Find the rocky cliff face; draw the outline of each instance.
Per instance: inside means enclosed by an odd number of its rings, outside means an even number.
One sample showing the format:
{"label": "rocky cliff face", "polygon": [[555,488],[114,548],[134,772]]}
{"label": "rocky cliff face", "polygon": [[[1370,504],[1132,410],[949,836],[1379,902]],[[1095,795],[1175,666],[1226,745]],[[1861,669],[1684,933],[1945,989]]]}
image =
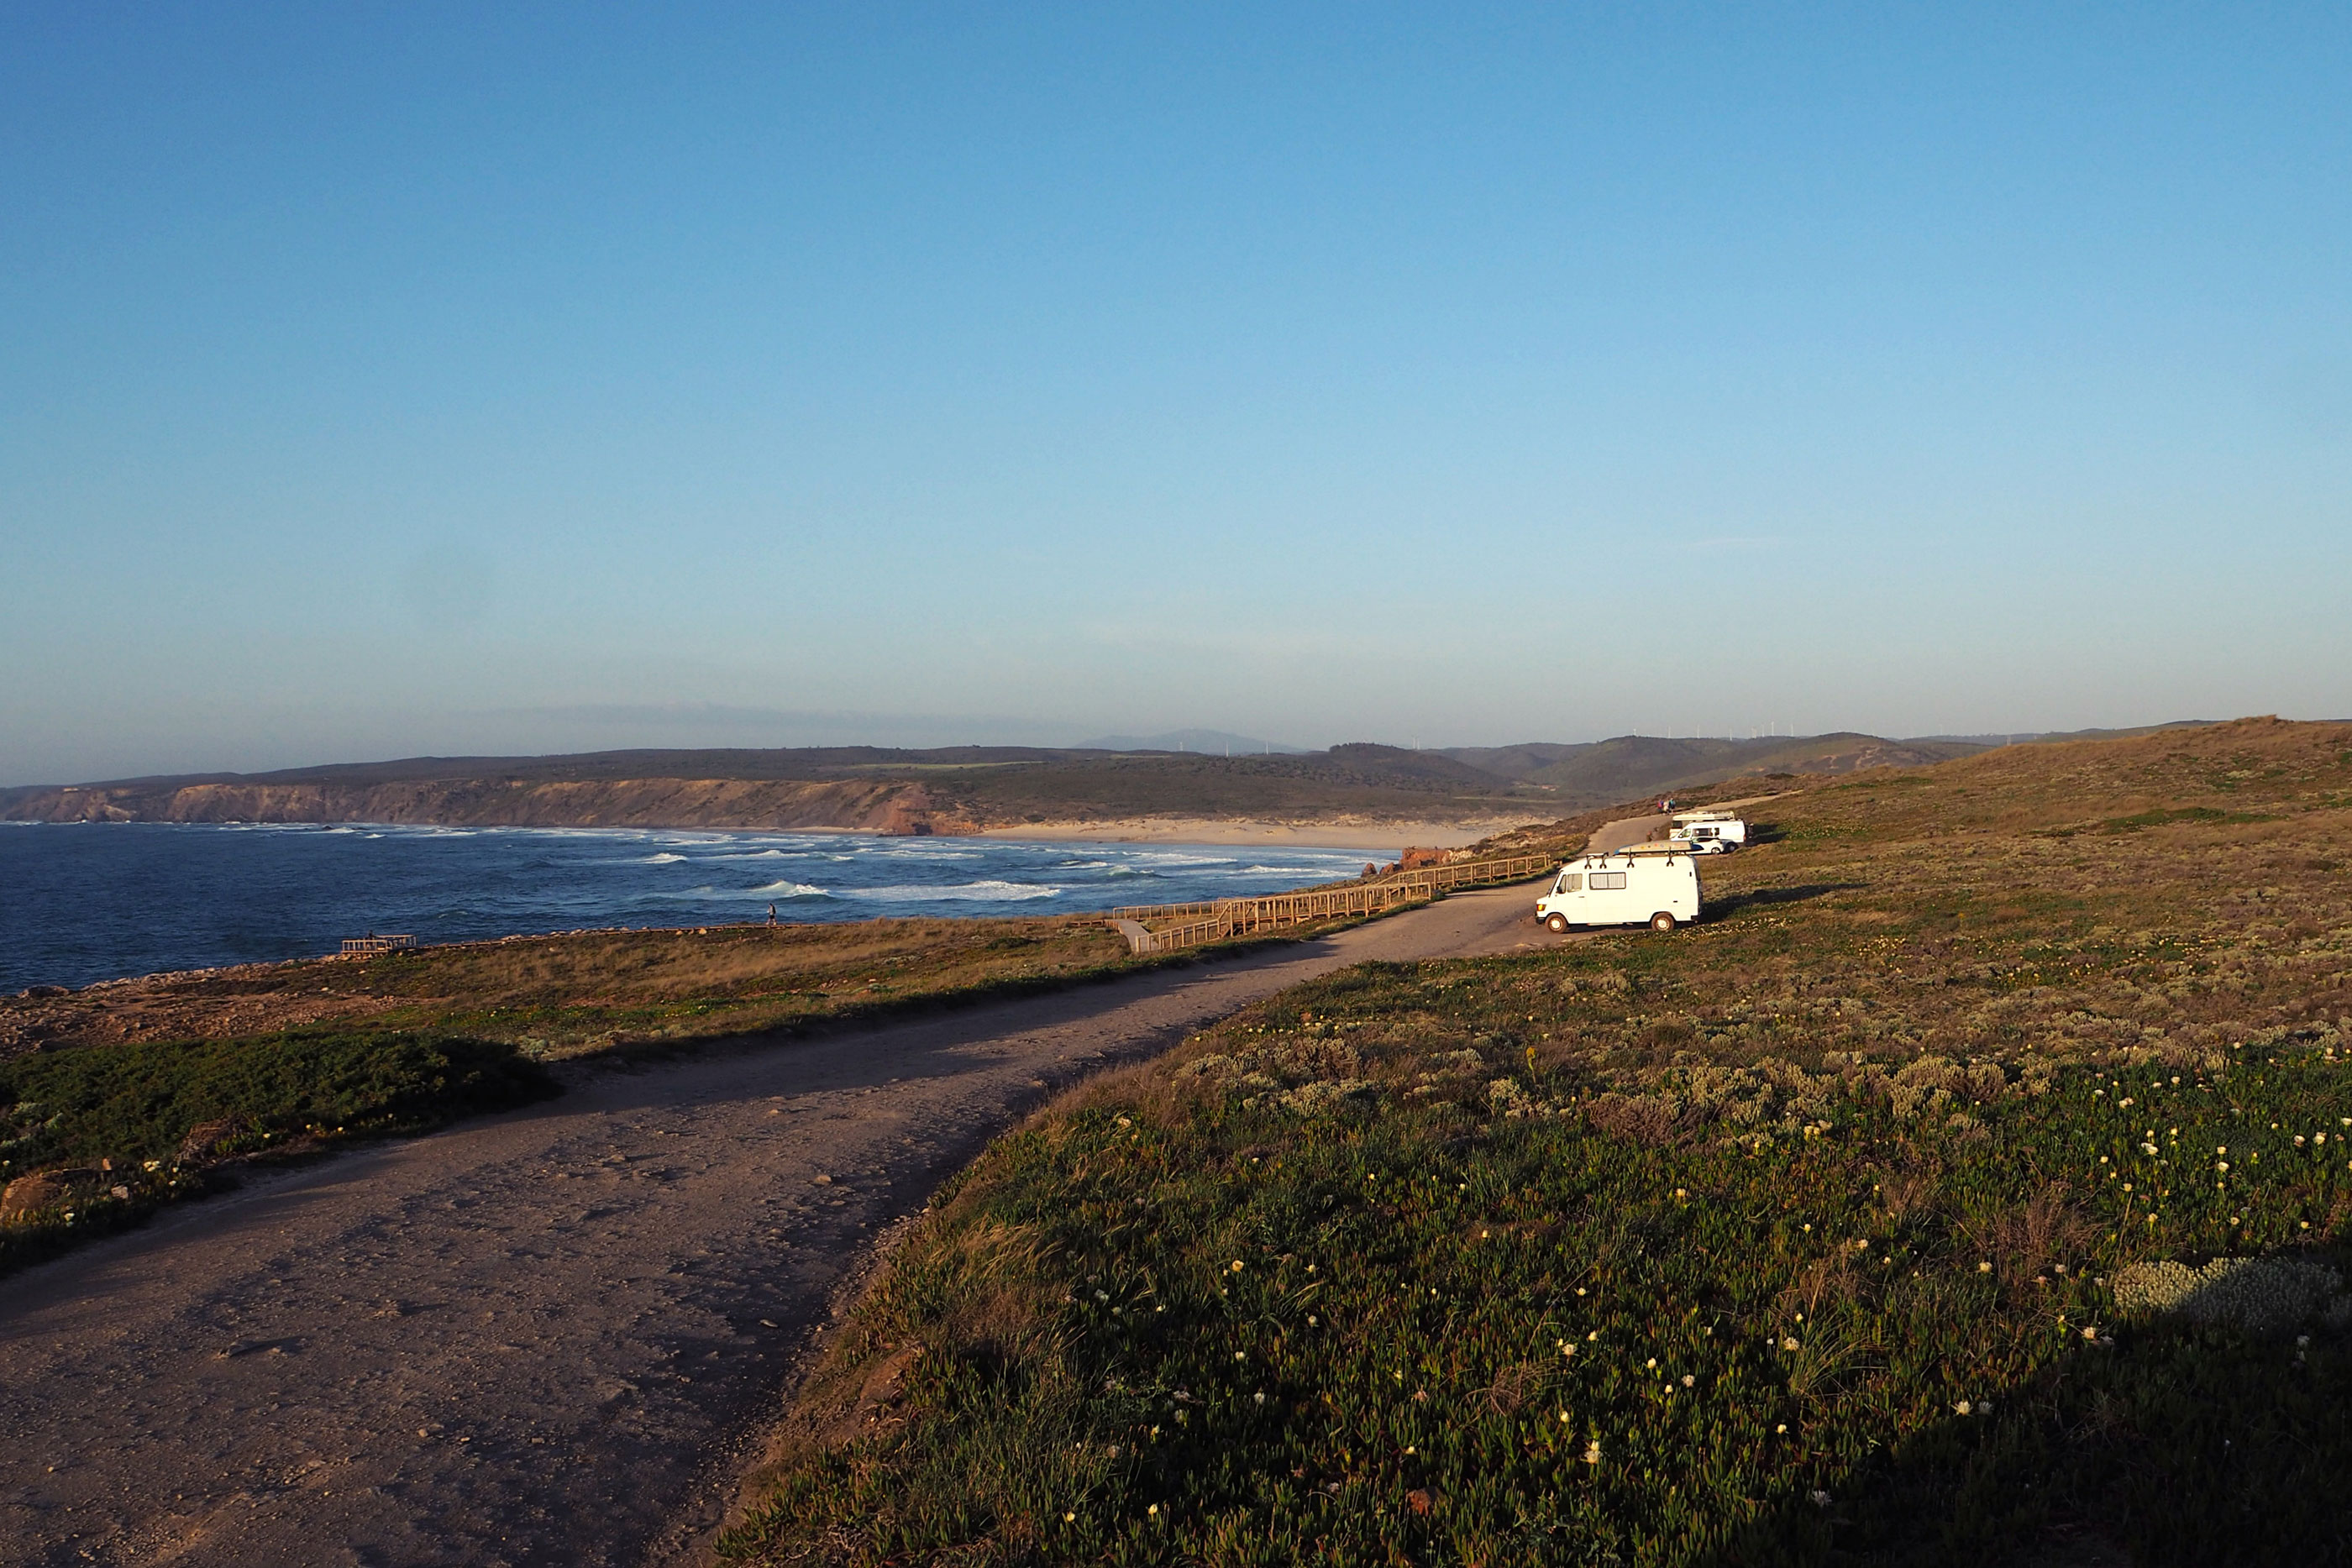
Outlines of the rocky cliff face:
{"label": "rocky cliff face", "polygon": [[293,822],[365,822],[496,826],[712,828],[761,830],[838,829],[898,835],[963,832],[983,826],[934,798],[921,784],[875,780],[807,781],[647,779],[585,781],[437,780],[351,785],[223,783],[152,787],[68,788],[24,791],[0,806],[0,815],[17,820],[55,821]]}

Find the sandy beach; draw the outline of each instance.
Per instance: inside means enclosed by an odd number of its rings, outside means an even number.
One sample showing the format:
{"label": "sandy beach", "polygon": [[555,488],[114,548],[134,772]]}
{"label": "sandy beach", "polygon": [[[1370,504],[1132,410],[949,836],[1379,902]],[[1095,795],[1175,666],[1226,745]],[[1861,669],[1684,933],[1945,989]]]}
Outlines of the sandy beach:
{"label": "sandy beach", "polygon": [[1287,845],[1363,848],[1392,857],[1405,847],[1454,848],[1526,824],[1535,819],[1496,818],[1449,822],[1376,821],[1350,818],[1302,821],[1157,817],[1092,821],[1033,823],[984,829],[975,836],[1041,841],[1170,842],[1224,845]]}

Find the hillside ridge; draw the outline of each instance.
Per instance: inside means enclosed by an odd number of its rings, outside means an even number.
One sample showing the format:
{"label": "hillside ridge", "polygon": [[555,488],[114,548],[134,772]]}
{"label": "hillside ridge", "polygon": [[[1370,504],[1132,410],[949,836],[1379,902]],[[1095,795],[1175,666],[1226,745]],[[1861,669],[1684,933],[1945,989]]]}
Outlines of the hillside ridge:
{"label": "hillside ridge", "polygon": [[238,774],[207,773],[0,789],[0,820],[58,822],[372,822],[482,826],[684,828],[943,834],[1169,819],[1424,822],[1555,819],[1565,812],[1737,779],[1924,767],[1996,748],[1969,740],[1899,740],[1840,731],[1827,736],[1738,739],[1622,736],[1597,742],[1420,749],[1355,741],[1318,752],[1222,756],[1200,752],[1009,747],[637,749],[535,757],[424,757]]}

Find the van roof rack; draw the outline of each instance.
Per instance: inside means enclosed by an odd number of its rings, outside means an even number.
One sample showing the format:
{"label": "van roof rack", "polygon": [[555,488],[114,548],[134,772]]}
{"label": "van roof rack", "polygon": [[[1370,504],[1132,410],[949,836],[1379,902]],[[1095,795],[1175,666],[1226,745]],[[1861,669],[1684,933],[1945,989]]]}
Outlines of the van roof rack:
{"label": "van roof rack", "polygon": [[1670,855],[1687,854],[1689,851],[1686,843],[1671,841],[1644,841],[1623,846],[1604,852],[1593,852],[1602,855]]}

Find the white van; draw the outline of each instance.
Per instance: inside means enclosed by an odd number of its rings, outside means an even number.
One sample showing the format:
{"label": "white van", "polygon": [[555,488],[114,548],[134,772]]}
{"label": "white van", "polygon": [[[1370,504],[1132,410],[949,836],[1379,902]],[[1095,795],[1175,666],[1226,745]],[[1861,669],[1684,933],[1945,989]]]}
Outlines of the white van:
{"label": "white van", "polygon": [[1684,844],[1654,843],[1579,858],[1564,866],[1549,893],[1536,902],[1537,919],[1555,932],[1566,932],[1570,926],[1647,924],[1658,931],[1671,931],[1678,922],[1695,921],[1700,913],[1702,890],[1694,852]]}
{"label": "white van", "polygon": [[1748,826],[1736,813],[1726,810],[1701,810],[1676,814],[1672,820],[1667,841],[1686,846],[1694,853],[1727,853],[1746,844]]}

